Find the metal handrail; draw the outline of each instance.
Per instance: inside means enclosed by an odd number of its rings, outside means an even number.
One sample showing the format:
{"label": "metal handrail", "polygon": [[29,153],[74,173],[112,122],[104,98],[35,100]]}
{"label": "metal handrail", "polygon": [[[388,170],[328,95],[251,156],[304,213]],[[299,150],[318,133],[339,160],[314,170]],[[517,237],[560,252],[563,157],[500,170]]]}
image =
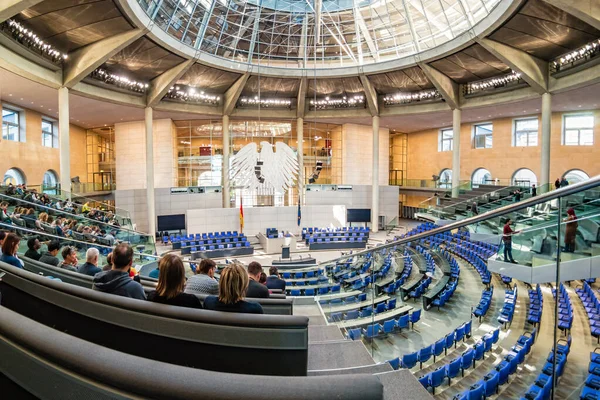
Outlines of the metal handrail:
{"label": "metal handrail", "polygon": [[359,251],[352,254],[342,256],[334,259],[319,263],[318,265],[330,264],[353,257],[358,256],[404,244],[420,240],[439,233],[443,233],[460,228],[495,217],[526,208],[537,204],[564,197],[600,186],[600,174],[586,181],[571,185],[512,204],[508,205],[440,227],[418,234],[404,238],[369,249]]}

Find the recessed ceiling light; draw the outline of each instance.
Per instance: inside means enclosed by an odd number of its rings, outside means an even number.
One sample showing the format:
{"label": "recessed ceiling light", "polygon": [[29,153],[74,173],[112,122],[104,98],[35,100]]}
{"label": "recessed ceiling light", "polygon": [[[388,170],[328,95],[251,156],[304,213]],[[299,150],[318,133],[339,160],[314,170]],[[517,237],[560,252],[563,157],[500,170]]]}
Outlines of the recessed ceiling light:
{"label": "recessed ceiling light", "polygon": [[49,111],[53,110],[49,108],[48,111]]}
{"label": "recessed ceiling light", "polygon": [[34,102],[31,102],[31,104],[34,104]]}
{"label": "recessed ceiling light", "polygon": [[39,106],[42,108],[45,106],[41,105]]}
{"label": "recessed ceiling light", "polygon": [[9,94],[9,96],[12,96],[12,94]]}
{"label": "recessed ceiling light", "polygon": [[578,105],[578,108],[581,108],[582,106],[583,105]]}
{"label": "recessed ceiling light", "polygon": [[23,98],[20,98],[20,100],[23,100]]}

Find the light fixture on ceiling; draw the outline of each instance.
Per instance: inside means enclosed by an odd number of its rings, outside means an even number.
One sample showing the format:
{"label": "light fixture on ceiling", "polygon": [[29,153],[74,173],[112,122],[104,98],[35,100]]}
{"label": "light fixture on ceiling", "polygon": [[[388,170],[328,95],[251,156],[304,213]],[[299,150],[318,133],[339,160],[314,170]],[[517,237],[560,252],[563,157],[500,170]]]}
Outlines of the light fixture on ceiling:
{"label": "light fixture on ceiling", "polygon": [[290,99],[265,98],[260,98],[257,96],[252,97],[241,97],[238,102],[238,105],[243,106],[255,106],[260,103],[260,107],[271,108],[291,108],[292,102]]}
{"label": "light fixture on ceiling", "polygon": [[68,58],[68,55],[57,50],[51,45],[42,40],[31,30],[26,28],[20,23],[12,19],[10,19],[0,24],[0,28],[8,31],[16,41],[33,50],[49,58],[56,63],[61,63]]}
{"label": "light fixture on ceiling", "polygon": [[144,82],[133,80],[125,76],[112,73],[105,69],[101,67],[94,70],[90,75],[91,78],[104,82],[106,84],[113,85],[132,91],[140,93],[145,93],[149,86],[149,84]]}
{"label": "light fixture on ceiling", "polygon": [[442,97],[439,91],[435,89],[431,89],[414,92],[400,92],[393,95],[388,95],[383,98],[384,103],[386,106],[390,106],[404,104],[409,104],[415,102],[429,101],[442,100]]}
{"label": "light fixture on ceiling", "polygon": [[556,73],[587,61],[592,58],[598,56],[600,53],[600,39],[597,39],[584,45],[575,50],[557,57],[550,65],[552,73]]}
{"label": "light fixture on ceiling", "polygon": [[213,95],[205,93],[205,91],[194,87],[179,85],[175,85],[170,88],[165,95],[165,99],[176,100],[187,102],[191,101],[194,102],[203,103],[209,105],[218,105],[221,99],[221,97],[217,95]]}
{"label": "light fixture on ceiling", "polygon": [[321,99],[315,99],[310,101],[310,107],[313,109],[325,109],[348,108],[365,108],[365,100],[364,96],[360,95],[355,95],[350,97],[344,96],[340,98],[331,98],[327,96]]}
{"label": "light fixture on ceiling", "polygon": [[488,91],[506,87],[510,85],[517,85],[522,83],[521,74],[515,71],[511,71],[511,73],[500,76],[477,81],[468,83],[464,87],[464,95],[471,95],[480,92]]}

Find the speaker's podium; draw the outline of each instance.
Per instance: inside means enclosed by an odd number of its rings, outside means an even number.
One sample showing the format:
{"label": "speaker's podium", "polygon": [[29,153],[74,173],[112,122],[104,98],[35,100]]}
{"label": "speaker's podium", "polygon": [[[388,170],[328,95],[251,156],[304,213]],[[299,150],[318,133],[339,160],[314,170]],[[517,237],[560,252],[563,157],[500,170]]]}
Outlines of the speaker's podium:
{"label": "speaker's podium", "polygon": [[290,245],[282,245],[281,250],[281,259],[289,259],[290,257]]}

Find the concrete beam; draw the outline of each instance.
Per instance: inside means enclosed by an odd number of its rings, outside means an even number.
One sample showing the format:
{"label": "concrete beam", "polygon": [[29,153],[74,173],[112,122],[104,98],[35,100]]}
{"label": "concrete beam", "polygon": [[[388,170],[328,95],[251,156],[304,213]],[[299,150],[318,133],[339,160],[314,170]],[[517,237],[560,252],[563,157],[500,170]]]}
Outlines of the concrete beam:
{"label": "concrete beam", "polygon": [[596,29],[600,30],[600,2],[597,0],[543,0],[546,2],[570,14],[592,26]]}
{"label": "concrete beam", "polygon": [[207,117],[213,117],[220,118],[223,114],[221,106],[214,106],[198,104],[186,103],[175,101],[160,101],[153,109],[156,111],[163,111],[175,113],[179,113],[194,114],[198,116]]}
{"label": "concrete beam", "polygon": [[442,96],[451,109],[455,109],[460,108],[460,104],[459,85],[447,76],[425,63],[418,63],[418,65]]}
{"label": "concrete beam", "polygon": [[[260,114],[261,118],[280,119],[292,119],[296,118],[296,111],[291,109],[284,109],[264,108],[260,108]],[[237,118],[245,118],[252,119],[257,118],[258,107],[251,108],[234,108],[229,116]]]}
{"label": "concrete beam", "polygon": [[28,8],[32,7],[44,0],[2,0],[0,3],[0,22],[3,22],[25,10]]}
{"label": "concrete beam", "polygon": [[1,68],[37,83],[56,89],[60,88],[62,85],[62,78],[60,70],[55,71],[45,68],[2,45],[0,45],[0,68]]}
{"label": "concrete beam", "polygon": [[540,94],[548,92],[549,70],[547,62],[532,56],[525,52],[514,48],[489,39],[477,39],[478,43],[488,51],[515,71],[521,73],[523,79]]}
{"label": "concrete beam", "polygon": [[154,107],[164,96],[172,85],[196,62],[192,59],[191,60],[187,60],[166,71],[152,80],[148,90],[146,99],[147,107]]}
{"label": "concrete beam", "polygon": [[373,86],[366,75],[359,75],[359,77],[363,86],[366,99],[369,111],[372,116],[379,116],[379,110],[377,93]]}
{"label": "concrete beam", "polygon": [[593,66],[557,79],[551,79],[550,84],[550,92],[554,94],[570,90],[578,89],[582,87],[589,86],[600,82],[600,63]]}
{"label": "concrete beam", "polygon": [[250,73],[245,73],[228,89],[224,95],[223,108],[223,115],[231,115],[242,92],[249,77],[250,77]]}
{"label": "concrete beam", "polygon": [[146,31],[142,29],[134,29],[101,40],[86,46],[70,54],[63,71],[63,85],[70,88],[86,77],[94,70],[99,67],[111,57],[130,44],[144,35]]}
{"label": "concrete beam", "polygon": [[302,77],[300,81],[297,98],[297,113],[296,118],[304,118],[306,110],[306,100],[307,88],[308,86],[306,77]]}

